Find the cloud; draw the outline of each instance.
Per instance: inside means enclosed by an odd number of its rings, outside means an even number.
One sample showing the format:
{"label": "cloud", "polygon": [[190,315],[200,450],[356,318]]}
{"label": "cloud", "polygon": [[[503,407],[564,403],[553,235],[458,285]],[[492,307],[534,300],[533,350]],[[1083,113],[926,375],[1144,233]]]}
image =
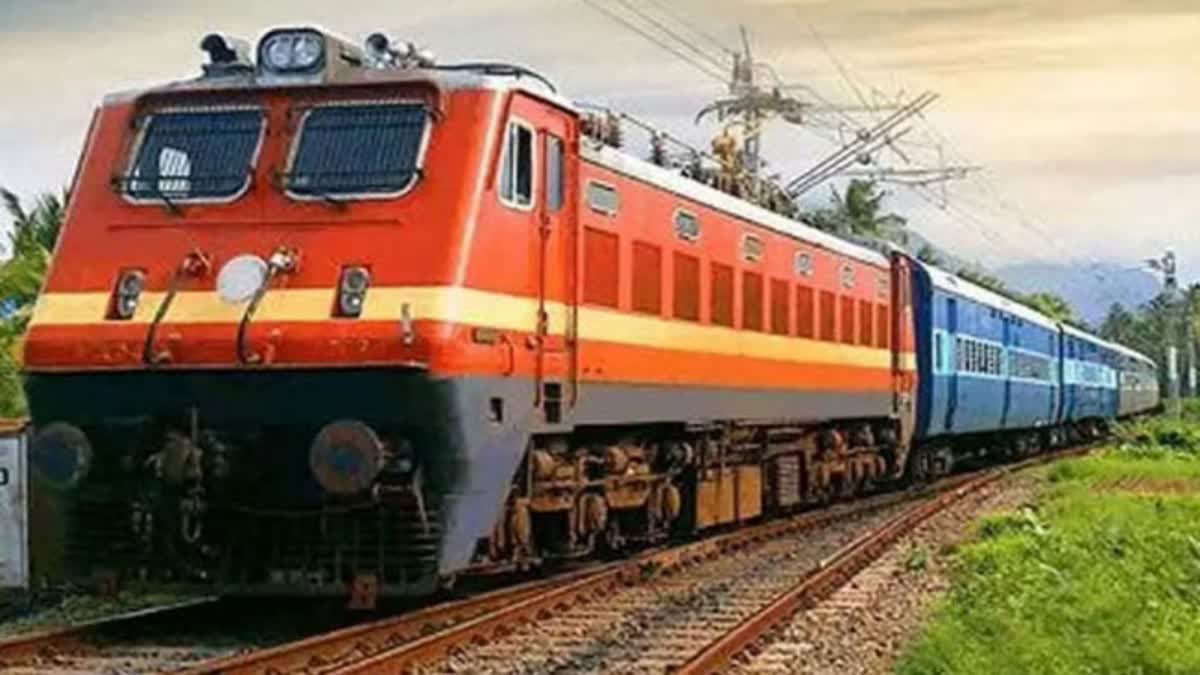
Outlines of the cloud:
{"label": "cloud", "polygon": [[[664,18],[660,5],[732,47],[739,44],[738,23],[747,25],[757,53],[773,62],[787,80],[817,87],[831,100],[855,101],[812,28],[866,90],[931,89],[943,95],[927,117],[951,142],[947,148],[989,168],[986,178],[947,187],[953,210],[946,212],[916,196],[897,191],[896,204],[945,245],[975,257],[1036,258],[1043,255],[1124,258],[1178,240],[1200,220],[1200,201],[1183,197],[1195,188],[1200,154],[1200,91],[1195,85],[1200,66],[1200,6],[1193,0],[665,0],[636,6]],[[147,0],[43,0],[34,4],[0,0],[0,76],[7,90],[0,112],[0,183],[26,193],[62,185],[70,176],[92,107],[104,93],[197,74],[202,57],[196,46],[202,34],[216,29],[255,39],[266,27],[313,22],[358,39],[378,29],[427,44],[446,60],[485,57],[522,62],[550,75],[568,95],[608,103],[655,122],[696,143],[706,144],[706,129],[693,126],[692,113],[704,101],[723,92],[720,83],[576,0],[444,0],[438,3],[392,3],[354,14],[327,0],[167,2]],[[829,145],[808,134],[776,129],[768,135],[769,154],[777,170],[798,171],[829,151]],[[1020,218],[990,195],[995,190],[1053,232],[1054,245],[1015,221]],[[717,54],[709,38],[690,32],[697,47]]]}

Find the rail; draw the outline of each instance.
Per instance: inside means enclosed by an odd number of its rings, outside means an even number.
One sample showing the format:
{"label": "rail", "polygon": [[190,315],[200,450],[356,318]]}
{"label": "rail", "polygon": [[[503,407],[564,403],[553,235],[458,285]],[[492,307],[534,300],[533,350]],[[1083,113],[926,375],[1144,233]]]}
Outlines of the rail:
{"label": "rail", "polygon": [[[590,601],[669,572],[781,538],[821,528],[928,494],[928,489],[885,494],[771,522],[687,544],[645,552],[626,560],[592,566],[581,570],[468,599],[448,603],[262,651],[202,664],[185,671],[186,675],[308,672],[312,670],[343,675],[351,673],[400,672],[441,661],[470,643],[500,638],[521,623],[544,620],[577,604]],[[957,476],[941,483],[942,489],[964,482]]]}
{"label": "rail", "polygon": [[963,498],[1015,471],[1088,451],[1087,446],[1033,458],[1013,465],[986,471],[969,479],[962,484],[942,491],[934,499],[917,504],[851,542],[819,565],[813,572],[752,615],[747,617],[723,635],[712,642],[676,670],[677,675],[698,675],[722,671],[732,665],[737,658],[798,612],[815,605],[849,582],[856,574],[881,556],[900,538],[916,529],[920,524]]}

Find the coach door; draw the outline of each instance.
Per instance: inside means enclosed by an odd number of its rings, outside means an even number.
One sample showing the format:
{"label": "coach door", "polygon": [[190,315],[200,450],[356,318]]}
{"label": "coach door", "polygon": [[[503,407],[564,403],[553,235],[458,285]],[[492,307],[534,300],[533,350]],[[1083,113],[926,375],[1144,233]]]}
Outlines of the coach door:
{"label": "coach door", "polygon": [[545,423],[552,425],[562,423],[577,399],[576,329],[577,325],[578,249],[575,219],[577,198],[574,177],[576,173],[573,130],[568,117],[553,108],[537,130],[543,168],[537,214],[539,246],[538,259],[539,308],[537,336],[536,404],[543,409]]}
{"label": "coach door", "polygon": [[1015,342],[1014,318],[1001,313],[1002,329],[1001,372],[1003,379],[1003,403],[1000,428],[1008,428],[1008,420],[1010,416],[1013,404],[1012,372],[1010,366],[1011,362],[1008,357]]}
{"label": "coach door", "polygon": [[949,364],[949,374],[947,378],[947,401],[944,428],[948,432],[954,430],[954,420],[959,401],[959,365],[964,357],[960,352],[957,337],[957,299],[948,296],[945,300],[946,322],[945,320],[947,339],[953,347],[954,360]]}

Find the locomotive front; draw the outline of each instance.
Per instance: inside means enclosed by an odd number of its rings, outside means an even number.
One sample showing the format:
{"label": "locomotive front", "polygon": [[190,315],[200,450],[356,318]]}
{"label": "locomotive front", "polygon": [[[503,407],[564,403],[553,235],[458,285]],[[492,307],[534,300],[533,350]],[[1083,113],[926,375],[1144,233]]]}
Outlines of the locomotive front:
{"label": "locomotive front", "polygon": [[474,476],[467,452],[500,452],[513,469],[525,440],[498,416],[485,421],[479,386],[445,374],[472,356],[459,323],[462,239],[478,186],[497,92],[460,73],[438,73],[428,54],[373,36],[364,49],[312,28],[273,30],[259,42],[254,59],[245,43],[215,34],[202,41],[210,59],[202,78],[109,98],[94,114],[63,232],[25,344],[26,386],[36,433],[31,456],[40,497],[54,515],[34,536],[63,546],[40,546],[42,576],[215,585],[227,591],[341,594],[357,584],[375,592],[427,593],[453,564],[467,557],[480,529],[469,522],[470,497],[502,489],[512,477]]}

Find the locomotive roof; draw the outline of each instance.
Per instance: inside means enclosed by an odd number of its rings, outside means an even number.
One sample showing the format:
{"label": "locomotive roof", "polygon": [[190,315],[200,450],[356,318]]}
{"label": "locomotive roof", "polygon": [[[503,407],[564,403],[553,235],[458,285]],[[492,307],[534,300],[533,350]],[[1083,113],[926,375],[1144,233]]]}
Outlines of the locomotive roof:
{"label": "locomotive roof", "polygon": [[482,89],[497,91],[518,90],[572,112],[579,112],[572,102],[530,76],[490,74],[474,70],[442,69],[436,68],[388,69],[358,68],[340,72],[335,79],[316,79],[290,78],[252,72],[218,76],[205,76],[176,81],[147,88],[111,93],[103,99],[105,104],[129,102],[147,95],[199,92],[230,92],[251,90],[321,88],[333,86],[368,86],[386,84],[430,84],[443,91]]}
{"label": "locomotive roof", "polygon": [[890,263],[886,256],[874,250],[846,241],[798,221],[781,215],[682,175],[606,145],[594,145],[584,141],[582,152],[583,157],[618,173],[648,182],[680,196],[762,227],[799,239],[806,243],[873,265],[886,266]]}

